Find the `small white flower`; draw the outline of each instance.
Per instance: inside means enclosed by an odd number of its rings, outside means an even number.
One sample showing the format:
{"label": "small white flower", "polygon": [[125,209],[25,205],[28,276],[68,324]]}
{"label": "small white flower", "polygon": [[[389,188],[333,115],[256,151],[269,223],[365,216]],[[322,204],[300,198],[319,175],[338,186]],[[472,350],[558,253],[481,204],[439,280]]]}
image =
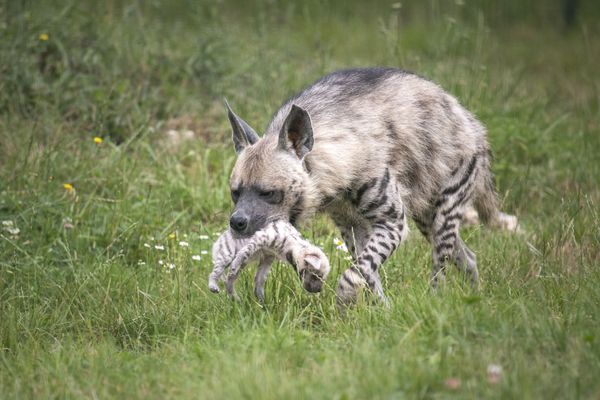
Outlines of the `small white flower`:
{"label": "small white flower", "polygon": [[147,264],[143,261],[142,260],[138,260],[137,265],[142,266],[143,266]]}
{"label": "small white flower", "polygon": [[341,244],[336,246],[337,249],[343,252],[348,252],[348,250],[347,246],[343,243]]}
{"label": "small white flower", "polygon": [[13,221],[9,220],[4,220],[3,222],[2,220],[2,225],[6,227],[12,227],[14,225]]}
{"label": "small white flower", "polygon": [[204,255],[208,254],[208,251],[206,250],[201,250],[200,254],[201,253],[203,255]]}
{"label": "small white flower", "polygon": [[143,246],[147,248],[151,248],[150,244],[146,243],[144,243]]}
{"label": "small white flower", "polygon": [[203,258],[199,255],[192,255],[191,259],[195,261],[199,261]]}
{"label": "small white flower", "polygon": [[503,369],[502,371],[502,366],[497,364],[489,364],[487,367],[488,382],[492,384],[498,384],[500,380],[502,375]]}
{"label": "small white flower", "polygon": [[189,247],[189,243],[185,241],[179,241],[179,243],[178,243],[180,247]]}
{"label": "small white flower", "polygon": [[158,263],[158,264],[162,266],[164,264],[163,260],[159,260]]}
{"label": "small white flower", "polygon": [[162,245],[155,245],[154,248],[161,251],[164,250],[164,246]]}
{"label": "small white flower", "polygon": [[199,238],[201,240],[208,240],[209,238],[209,236],[207,235],[200,235]]}
{"label": "small white flower", "polygon": [[168,269],[171,270],[175,269],[175,264],[171,263],[168,265]]}
{"label": "small white flower", "polygon": [[213,232],[212,235],[214,237],[220,236],[221,234],[221,232]]}
{"label": "small white flower", "polygon": [[155,240],[154,236],[150,236],[149,239],[150,241],[154,241]]}
{"label": "small white flower", "polygon": [[342,240],[336,237],[334,237],[333,240],[334,245],[338,246],[344,243]]}
{"label": "small white flower", "polygon": [[351,256],[347,256],[343,258],[346,260],[351,261],[353,260],[353,257]]}

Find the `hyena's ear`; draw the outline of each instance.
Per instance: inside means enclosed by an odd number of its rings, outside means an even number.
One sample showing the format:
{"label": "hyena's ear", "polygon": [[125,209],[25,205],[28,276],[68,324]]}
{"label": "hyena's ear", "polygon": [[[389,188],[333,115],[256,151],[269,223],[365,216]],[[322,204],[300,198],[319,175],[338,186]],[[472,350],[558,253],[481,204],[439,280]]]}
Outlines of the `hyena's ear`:
{"label": "hyena's ear", "polygon": [[224,99],[228,114],[228,116],[232,129],[232,133],[235,150],[238,154],[247,146],[256,143],[259,139],[259,137],[255,131],[242,119],[235,114],[230,107],[226,99],[225,101]]}
{"label": "hyena's ear", "polygon": [[278,146],[282,149],[288,151],[293,151],[302,160],[312,149],[314,143],[312,125],[308,112],[300,107],[293,104],[280,132]]}

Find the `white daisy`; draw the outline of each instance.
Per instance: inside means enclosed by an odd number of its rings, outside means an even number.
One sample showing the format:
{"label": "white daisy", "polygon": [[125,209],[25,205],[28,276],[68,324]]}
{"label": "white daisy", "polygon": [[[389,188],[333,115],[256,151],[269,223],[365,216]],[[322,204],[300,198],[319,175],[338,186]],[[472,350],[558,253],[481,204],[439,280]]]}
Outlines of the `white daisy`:
{"label": "white daisy", "polygon": [[199,255],[192,255],[191,259],[195,261],[199,261],[203,258]]}
{"label": "white daisy", "polygon": [[179,241],[179,243],[178,243],[180,247],[189,247],[189,243],[185,241]]}
{"label": "white daisy", "polygon": [[164,246],[162,245],[155,245],[154,248],[161,251],[164,250]]}
{"label": "white daisy", "polygon": [[208,240],[209,238],[209,236],[207,235],[200,235],[199,238],[201,240]]}
{"label": "white daisy", "polygon": [[343,252],[348,252],[348,250],[347,246],[343,243],[341,244],[336,246],[337,249]]}
{"label": "white daisy", "polygon": [[336,237],[332,239],[334,240],[333,241],[334,245],[339,246],[343,245],[345,243],[342,240]]}

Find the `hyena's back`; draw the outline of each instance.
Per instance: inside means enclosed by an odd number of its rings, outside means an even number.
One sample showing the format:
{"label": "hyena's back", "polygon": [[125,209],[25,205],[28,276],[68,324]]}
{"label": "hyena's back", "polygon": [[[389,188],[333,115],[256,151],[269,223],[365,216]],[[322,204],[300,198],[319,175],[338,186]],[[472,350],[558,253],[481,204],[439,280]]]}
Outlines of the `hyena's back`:
{"label": "hyena's back", "polygon": [[484,127],[457,100],[431,81],[401,70],[389,68],[377,68],[340,71],[326,76],[285,103],[277,113],[267,129],[265,137],[278,135],[293,103],[308,111],[311,119],[314,138],[314,148],[306,157],[306,164],[315,181],[321,204],[326,205],[329,199],[339,198],[340,194],[359,187],[370,179],[382,177],[386,168],[401,184],[402,197],[409,215],[419,218],[430,212],[444,185],[458,167],[477,156],[481,167],[475,183],[475,201],[481,217],[485,220],[497,211],[493,180],[489,168],[489,148]]}

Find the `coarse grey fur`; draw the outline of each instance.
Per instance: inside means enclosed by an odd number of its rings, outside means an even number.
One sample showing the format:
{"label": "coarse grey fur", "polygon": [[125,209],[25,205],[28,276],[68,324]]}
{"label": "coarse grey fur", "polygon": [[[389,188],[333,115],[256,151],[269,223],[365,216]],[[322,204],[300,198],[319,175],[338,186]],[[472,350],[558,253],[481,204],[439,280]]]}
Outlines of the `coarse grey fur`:
{"label": "coarse grey fur", "polygon": [[[475,256],[459,237],[459,226],[466,206],[472,202],[484,222],[497,220],[499,213],[493,177],[490,168],[491,154],[484,126],[453,97],[434,83],[414,74],[392,68],[369,68],[338,71],[324,77],[286,102],[275,114],[263,137],[255,141],[251,134],[240,149],[230,180],[232,190],[239,198],[234,212],[248,216],[249,222],[241,235],[250,235],[266,221],[285,219],[294,224],[319,212],[328,213],[339,228],[354,258],[355,264],[345,272],[339,282],[337,293],[341,303],[352,302],[356,297],[358,287],[366,285],[385,301],[378,268],[405,239],[408,232],[407,217],[411,217],[432,245],[433,265],[431,282],[434,287],[444,275],[446,265],[450,260],[466,272],[476,286],[478,277]],[[276,204],[269,204],[261,198],[252,204],[247,199],[254,197],[258,187],[260,193],[282,193]]]}
{"label": "coarse grey fur", "polygon": [[283,219],[270,223],[249,237],[240,238],[233,235],[231,230],[225,231],[212,246],[213,269],[208,280],[209,289],[216,294],[220,291],[218,281],[222,278],[226,267],[232,266],[226,282],[227,291],[231,297],[236,297],[234,283],[242,269],[253,259],[259,259],[259,266],[255,276],[255,294],[260,301],[264,301],[264,287],[273,261],[276,257],[292,265],[299,276],[305,289],[312,293],[319,292],[330,270],[329,260],[320,248],[311,244],[288,222]]}

